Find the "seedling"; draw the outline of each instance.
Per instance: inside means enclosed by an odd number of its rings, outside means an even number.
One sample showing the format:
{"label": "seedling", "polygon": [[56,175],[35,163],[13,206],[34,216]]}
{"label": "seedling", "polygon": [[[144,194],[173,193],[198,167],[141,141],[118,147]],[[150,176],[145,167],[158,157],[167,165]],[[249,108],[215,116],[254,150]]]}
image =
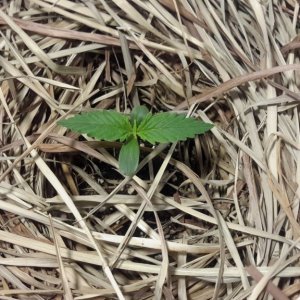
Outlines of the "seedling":
{"label": "seedling", "polygon": [[66,120],[60,121],[57,123],[76,132],[87,134],[89,136],[100,140],[113,141],[119,140],[124,143],[121,148],[119,155],[119,167],[121,172],[125,175],[132,176],[138,167],[140,150],[138,140],[140,139],[148,142],[152,144],[159,143],[169,143],[192,138],[197,134],[201,134],[206,132],[211,129],[214,125],[191,118],[186,118],[185,115],[166,112],[153,114],[144,106],[137,106],[132,111],[130,115],[123,114],[115,111],[107,110],[90,112],[75,116]]}

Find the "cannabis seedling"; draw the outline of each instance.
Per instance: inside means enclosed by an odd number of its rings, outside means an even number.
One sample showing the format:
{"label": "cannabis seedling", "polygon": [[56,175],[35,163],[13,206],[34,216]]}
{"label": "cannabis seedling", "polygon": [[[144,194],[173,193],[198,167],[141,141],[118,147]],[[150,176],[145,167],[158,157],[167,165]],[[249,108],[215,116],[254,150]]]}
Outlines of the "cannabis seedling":
{"label": "cannabis seedling", "polygon": [[115,111],[107,110],[90,112],[75,116],[66,120],[60,121],[57,123],[76,132],[87,134],[89,136],[100,140],[113,141],[119,140],[124,143],[121,148],[119,155],[119,166],[122,173],[129,176],[133,175],[138,167],[140,150],[138,140],[139,138],[152,144],[159,143],[167,143],[179,141],[188,138],[192,138],[197,134],[201,134],[211,129],[213,125],[191,118],[186,118],[184,115],[166,112],[153,114],[144,106],[138,106],[134,108],[129,116]]}

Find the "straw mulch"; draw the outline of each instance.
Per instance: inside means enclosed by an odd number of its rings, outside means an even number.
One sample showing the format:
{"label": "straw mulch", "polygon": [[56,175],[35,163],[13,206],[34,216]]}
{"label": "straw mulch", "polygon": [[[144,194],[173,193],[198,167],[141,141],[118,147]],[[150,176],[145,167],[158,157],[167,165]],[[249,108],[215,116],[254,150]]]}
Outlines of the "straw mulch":
{"label": "straw mulch", "polygon": [[[251,1],[183,0],[97,0],[78,1],[60,0],[2,0],[0,14],[0,85],[0,147],[1,151],[0,192],[0,259],[1,299],[244,299],[296,299],[300,295],[299,236],[300,157],[299,104],[300,71],[299,56],[299,2],[294,0]],[[131,179],[119,174],[117,160],[121,143],[98,141],[69,131],[57,125],[57,120],[82,112],[97,109],[113,109],[128,114],[135,105],[145,105],[154,112],[163,111],[183,112],[216,125],[209,133],[172,145],[141,145],[140,171]]]}

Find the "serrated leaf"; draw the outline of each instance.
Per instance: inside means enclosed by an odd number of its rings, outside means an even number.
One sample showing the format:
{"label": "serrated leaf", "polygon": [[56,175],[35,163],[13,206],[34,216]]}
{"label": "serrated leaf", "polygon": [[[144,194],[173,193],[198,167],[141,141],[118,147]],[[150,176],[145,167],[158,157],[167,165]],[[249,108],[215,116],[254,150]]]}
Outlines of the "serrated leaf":
{"label": "serrated leaf", "polygon": [[132,176],[136,170],[138,166],[139,160],[139,152],[140,154],[139,145],[137,139],[133,137],[131,137],[122,147],[120,151],[119,158],[119,166],[120,170],[123,174],[128,176]]}
{"label": "serrated leaf", "polygon": [[148,108],[145,106],[137,106],[135,107],[134,107],[130,115],[131,117],[131,122],[132,126],[134,124],[134,120],[136,120],[136,125],[138,126],[143,120],[149,112]]}
{"label": "serrated leaf", "polygon": [[96,138],[100,140],[113,141],[119,140],[123,141],[132,134],[132,127],[129,121],[129,117],[115,111],[102,110],[104,111],[99,111],[84,113],[80,115],[75,116],[66,120],[59,121],[58,124],[72,130],[76,132],[87,134],[88,136]]}
{"label": "serrated leaf", "polygon": [[187,118],[183,115],[176,114],[172,113],[159,113],[154,115],[148,114],[143,120],[140,125],[137,129],[137,135],[141,138],[153,144],[157,143],[164,143],[175,142],[181,140],[185,140],[188,138],[193,138],[197,134],[201,134],[211,129],[213,125],[191,118]]}

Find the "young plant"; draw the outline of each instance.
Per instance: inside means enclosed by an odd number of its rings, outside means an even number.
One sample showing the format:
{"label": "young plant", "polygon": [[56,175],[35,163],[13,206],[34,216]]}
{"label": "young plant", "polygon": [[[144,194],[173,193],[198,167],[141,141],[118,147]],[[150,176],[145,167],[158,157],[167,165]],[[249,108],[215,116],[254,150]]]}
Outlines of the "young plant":
{"label": "young plant", "polygon": [[113,141],[119,140],[124,143],[121,148],[119,155],[119,167],[121,172],[125,175],[132,176],[138,167],[140,150],[138,140],[141,139],[152,144],[159,143],[169,143],[192,138],[197,134],[201,134],[211,129],[213,125],[191,118],[186,118],[184,115],[166,112],[153,114],[144,106],[138,106],[134,108],[129,116],[115,111],[107,110],[90,112],[75,116],[66,120],[60,121],[57,123],[76,132],[87,134],[89,136],[100,140]]}

